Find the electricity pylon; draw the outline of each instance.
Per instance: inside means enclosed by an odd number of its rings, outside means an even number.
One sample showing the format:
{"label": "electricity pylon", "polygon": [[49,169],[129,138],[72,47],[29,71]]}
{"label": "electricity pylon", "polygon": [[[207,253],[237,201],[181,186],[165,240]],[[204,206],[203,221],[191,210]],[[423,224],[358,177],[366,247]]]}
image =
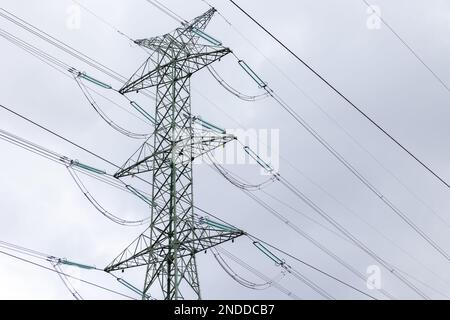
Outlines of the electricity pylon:
{"label": "electricity pylon", "polygon": [[[104,270],[108,272],[143,266],[147,267],[142,297],[146,299],[151,286],[159,286],[165,299],[174,300],[183,299],[190,290],[196,298],[201,299],[196,258],[196,254],[245,234],[243,232],[229,225],[198,216],[193,212],[193,201],[192,164],[195,158],[224,145],[235,138],[213,125],[203,122],[205,130],[195,129],[194,124],[198,118],[191,116],[190,95],[190,78],[196,72],[217,61],[232,52],[202,30],[206,28],[216,9],[212,9],[164,36],[135,41],[137,44],[152,51],[150,56],[119,92],[123,94],[156,87],[156,99],[155,128],[153,136],[132,156],[115,176],[118,178],[152,173],[152,199],[146,199],[151,208],[151,225]],[[145,200],[144,196],[133,189],[132,191]],[[134,106],[145,112],[139,105]]]}

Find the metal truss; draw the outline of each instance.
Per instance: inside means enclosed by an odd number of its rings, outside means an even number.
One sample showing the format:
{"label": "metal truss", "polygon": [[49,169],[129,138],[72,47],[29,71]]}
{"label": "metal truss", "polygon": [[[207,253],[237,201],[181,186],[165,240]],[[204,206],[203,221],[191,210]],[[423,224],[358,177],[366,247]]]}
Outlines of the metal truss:
{"label": "metal truss", "polygon": [[147,267],[143,295],[144,300],[152,286],[159,286],[165,299],[181,299],[188,297],[201,298],[197,266],[195,258],[197,253],[234,239],[244,234],[241,230],[196,216],[193,211],[193,202],[192,163],[194,159],[233,140],[235,136],[194,129],[194,119],[191,114],[190,78],[196,72],[219,60],[232,51],[217,42],[205,41],[204,31],[216,9],[212,9],[172,32],[163,36],[140,40],[136,43],[151,50],[152,54],[124,86],[120,91],[123,94],[156,87],[156,96],[155,129],[152,137],[144,143],[116,174],[116,178],[147,173],[152,173],[152,186],[151,225],[104,270],[109,272],[143,266]]}

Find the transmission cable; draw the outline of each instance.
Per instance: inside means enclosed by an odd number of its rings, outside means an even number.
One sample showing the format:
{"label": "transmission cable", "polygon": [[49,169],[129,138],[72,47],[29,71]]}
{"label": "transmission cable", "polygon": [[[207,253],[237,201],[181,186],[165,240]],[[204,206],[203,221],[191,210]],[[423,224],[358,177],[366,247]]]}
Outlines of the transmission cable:
{"label": "transmission cable", "polygon": [[245,279],[239,275],[232,268],[225,260],[219,252],[214,248],[210,249],[213,253],[215,259],[218,263],[221,268],[235,281],[241,285],[249,289],[254,290],[266,290],[273,286],[274,283],[278,282],[278,280],[286,275],[285,271],[280,272],[280,275],[274,278],[263,283],[255,283],[251,281]]}
{"label": "transmission cable", "polygon": [[63,275],[66,277],[82,282],[86,284],[115,294],[124,297],[134,300],[136,300],[135,298],[111,289],[109,289],[105,287],[83,279],[73,276],[45,266],[32,261],[27,259],[22,258],[18,256],[2,251],[0,251],[0,254],[13,258],[40,268],[59,274]]}
{"label": "transmission cable", "polygon": [[[284,109],[316,140],[332,155],[342,164],[361,182],[375,195],[392,211],[414,230],[416,233],[428,243],[441,255],[447,260],[450,261],[450,257],[446,251],[442,248],[416,224],[403,212],[398,208],[380,191],[359,171],[349,162],[313,128],[288,104],[271,89],[245,64],[245,69],[254,80]],[[238,61],[243,62],[236,56],[235,56]]]}
{"label": "transmission cable", "polygon": [[339,153],[324,139],[289,105],[276,94],[244,61],[240,59],[233,53],[234,56],[240,65],[253,79],[263,89],[305,129],[340,162],[373,193],[379,198],[398,216],[406,223],[421,237],[427,242],[440,254],[450,262],[450,257],[446,251],[441,247],[405,214],[398,208],[382,193],[370,183],[365,176],[364,176]]}
{"label": "transmission cable", "polygon": [[[369,155],[376,163],[399,183],[406,191],[426,208],[434,215],[445,225],[450,228],[449,224],[446,220],[418,195],[413,191],[404,183],[400,179],[400,178],[378,160],[377,157],[366,148],[353,136],[315,100],[309,95],[290,77],[276,64],[268,57],[248,38],[225,17],[218,11],[219,16],[243,39],[247,42],[285,78],[306,98],[316,107],[348,137],[363,151]],[[230,119],[241,127],[246,127],[221,108],[213,101],[208,98],[199,91],[195,90],[198,94]],[[279,157],[291,167],[309,180],[318,187],[325,193],[336,201],[338,201],[320,186],[319,186],[287,159],[282,156]],[[212,8],[212,7],[206,0],[200,0],[202,1]]]}
{"label": "transmission cable", "polygon": [[[22,40],[8,32],[0,28],[0,36],[4,38],[8,41],[27,52],[47,65],[73,81],[73,72],[69,72],[69,70],[74,70],[74,68],[68,65],[68,64],[53,56]],[[96,90],[84,84],[83,85],[87,91],[92,92],[97,95],[108,101],[112,104],[126,112],[132,116],[147,124],[152,124],[126,109],[122,106],[107,97]],[[94,109],[98,112],[101,117],[110,125],[114,128],[118,127],[97,105]],[[140,134],[133,134],[128,132],[127,130],[118,128],[119,132],[128,134],[130,138],[135,138],[135,136],[140,136]],[[91,99],[89,102],[92,104]],[[76,77],[77,81],[78,83],[78,78]]]}
{"label": "transmission cable", "polygon": [[[366,283],[367,277],[352,266],[340,257],[334,253],[329,249],[316,240],[310,235],[297,225],[295,224],[254,194],[244,189],[242,189],[245,195],[254,201],[289,228],[308,241],[339,264]],[[379,291],[389,299],[395,299],[392,294],[389,293],[384,290]],[[320,226],[326,229],[326,230],[335,234],[335,232],[327,228],[318,222],[314,220],[312,220]],[[353,244],[348,238],[344,237],[342,239],[349,242]],[[340,234],[336,234],[337,236],[342,237]]]}
{"label": "transmission cable", "polygon": [[[0,28],[0,35],[8,41],[27,52],[70,79],[75,81],[85,97],[94,109],[103,120],[114,129],[124,135],[136,139],[144,139],[149,135],[133,133],[119,126],[110,118],[106,114],[99,106],[92,96],[91,92],[101,97],[144,123],[154,125],[147,120],[145,120],[126,109],[114,101],[83,83],[80,79],[81,75],[88,77],[80,72],[76,72],[74,68],[57,58],[18,38],[4,30]],[[125,97],[135,107],[136,103]],[[142,114],[142,110],[137,110]],[[93,79],[89,77],[88,79]]]}
{"label": "transmission cable", "polygon": [[417,162],[430,173],[448,188],[450,189],[450,184],[443,179],[443,178],[427,165],[423,162],[408,149],[402,144],[397,140],[380,125],[355,104],[341,92],[316,71],[307,63],[296,54],[294,52],[275,36],[253,17],[233,0],[228,0],[243,13],[256,24],[267,34],[278,43],[285,49],[295,58],[311,71],[315,75],[330,88],[342,98],[351,106],[387,137]]}
{"label": "transmission cable", "polygon": [[126,78],[115,71],[107,67],[98,61],[91,58],[70,46],[55,38],[49,34],[22,19],[10,12],[0,7],[0,16],[4,18],[18,26],[63,51],[67,53],[75,58],[80,60],[92,67],[116,80],[120,82],[126,81]]}
{"label": "transmission cable", "polygon": [[[79,87],[82,83],[78,81],[80,72],[77,76],[74,75],[75,69],[66,63],[55,57],[45,52],[2,29],[0,29],[0,36],[4,38],[8,41],[32,55],[65,76],[73,80],[75,78]],[[88,100],[92,104],[94,99],[85,95],[90,93],[88,92],[93,92],[97,95],[103,98],[140,120],[148,124],[148,122],[137,116],[97,91],[83,84],[84,90],[81,88],[83,93]],[[95,109],[106,122],[118,131],[132,138],[139,138],[141,134],[133,134],[123,129],[117,128],[118,126],[110,119],[106,115],[96,104]]]}
{"label": "transmission cable", "polygon": [[[222,255],[226,256],[250,272],[268,283],[272,281],[273,280],[259,271],[252,267],[247,263],[240,259],[223,248],[219,246],[212,250],[212,251],[217,253],[221,253]],[[280,284],[276,282],[273,282],[273,287],[277,289],[288,296],[289,297],[296,300],[301,300],[297,295],[286,288]]]}
{"label": "transmission cable", "polygon": [[76,289],[71,283],[69,279],[63,274],[63,271],[59,263],[54,262],[56,263],[52,263],[53,267],[66,288],[76,300],[84,300],[80,293]]}
{"label": "transmission cable", "polygon": [[87,153],[113,166],[119,169],[120,169],[120,167],[110,161],[87,149],[68,139],[49,129],[20,114],[5,106],[1,104],[0,103],[0,107],[9,112],[34,125],[47,132],[70,144]]}
{"label": "transmission cable", "polygon": [[[194,208],[214,218],[223,222],[224,222],[223,220],[200,208],[196,206],[194,206]],[[56,159],[55,158],[51,158],[49,159],[55,161],[59,160],[63,159],[65,158],[56,154]],[[115,187],[116,187],[122,190],[122,191],[126,191],[130,192],[129,188],[128,190],[120,187],[116,185]],[[109,184],[112,184],[109,182],[104,180],[100,180],[100,181],[105,182]],[[350,287],[353,287],[349,285],[347,285]],[[325,274],[324,272],[321,273]],[[343,283],[342,281],[339,282]],[[51,153],[54,154],[56,153]],[[1,134],[1,130],[0,132]],[[65,159],[67,159],[66,157]],[[42,150],[42,147],[41,148]]]}
{"label": "transmission cable", "polygon": [[[75,58],[92,67],[104,74],[116,80],[122,84],[125,84],[129,79],[96,60],[83,53],[71,46],[61,41],[42,30],[29,23],[10,12],[0,7],[0,16],[41,39]],[[140,93],[154,100],[156,97],[147,90],[140,91]]]}
{"label": "transmission cable", "polygon": [[[248,192],[244,191],[245,194],[252,199],[267,211],[279,220],[281,221],[288,227],[312,244],[339,264],[345,268],[357,277],[362,280],[363,284],[367,282],[367,278],[366,276],[329,249],[316,240],[310,235],[301,228],[296,225],[289,220],[277,211],[255,195]],[[394,300],[395,298],[392,294],[381,288],[380,293],[387,297],[389,299]]]}
{"label": "transmission cable", "polygon": [[[381,264],[388,270],[396,277],[406,285],[422,297],[428,300],[428,297],[418,288],[407,279],[397,272],[391,265],[381,258],[374,252],[360,241],[359,239],[355,237],[346,229],[342,226],[334,219],[325,212],[316,204],[303,193],[297,189],[285,178],[278,174],[277,177],[280,182],[289,190],[295,195],[323,218],[329,223],[346,236],[350,241],[377,261]],[[273,174],[273,169],[269,168],[267,164],[261,162],[257,162],[261,167],[269,173]]]}
{"label": "transmission cable", "polygon": [[[108,160],[77,144],[66,138],[65,138],[51,130],[48,129],[27,118],[8,108],[2,105],[0,105],[0,107],[13,114],[42,129],[47,132],[52,134],[61,139],[86,152],[111,165],[119,169],[120,169],[120,167]],[[151,185],[152,184],[148,182],[143,179],[138,177],[140,181],[141,180]],[[203,211],[197,207],[194,208],[196,208],[201,211]]]}
{"label": "transmission cable", "polygon": [[[330,194],[309,178],[305,176],[305,177],[318,187],[332,199],[338,203],[343,208],[376,232],[385,240],[394,246],[435,276],[436,278],[450,286],[450,283],[413,256],[407,251],[394,242],[393,240],[386,236],[363,218]],[[282,222],[298,233],[302,231],[299,228],[286,218],[255,195],[244,191],[245,194],[251,198]],[[268,192],[263,190],[260,190],[265,194],[288,208],[299,214],[342,239],[353,244],[348,238],[335,231],[330,229],[322,224],[306,215],[290,205],[282,201]],[[263,162],[261,158],[257,157],[261,160],[256,163],[264,170],[273,175],[274,170],[267,164]],[[314,241],[311,237],[307,235],[301,235],[318,247],[323,251],[322,246]],[[248,148],[238,139],[237,142],[242,146]],[[275,174],[277,180],[280,180],[281,175]],[[365,281],[365,276],[360,273],[360,277]],[[236,175],[238,179],[245,181],[244,179]],[[300,170],[299,172],[304,175]],[[391,295],[390,298],[394,298]]]}
{"label": "transmission cable", "polygon": [[[365,296],[370,298],[376,300],[376,298],[362,291],[348,283],[316,267],[315,267],[308,263],[296,257],[295,260],[302,263],[302,264],[311,269],[329,278],[338,282],[343,285],[364,295]],[[235,226],[226,222],[222,219],[215,215],[203,209],[196,206],[194,206],[195,209],[211,217],[229,225],[237,229]],[[253,240],[259,241],[262,243],[266,244],[265,242],[261,241],[256,237],[248,233],[245,234]],[[289,255],[287,256],[293,257],[293,255]],[[266,281],[270,280],[271,279],[266,279]]]}
{"label": "transmission cable", "polygon": [[[60,258],[44,253],[34,250],[0,240],[0,247],[20,254],[26,255],[31,257],[49,262],[53,265],[58,266],[65,265],[82,269],[89,270],[99,271],[105,273],[105,271],[94,266],[79,263],[72,261],[70,261],[65,258]],[[106,273],[110,275],[120,282],[119,283],[135,292],[136,292],[136,288],[129,283],[122,279],[110,273]],[[58,268],[60,275],[67,279],[66,275],[61,271],[61,268]],[[155,299],[150,296],[147,297],[154,300]],[[138,292],[139,295],[142,295],[142,292]],[[70,290],[72,294],[72,292],[73,286]]]}
{"label": "transmission cable", "polygon": [[[286,163],[314,185],[346,211],[354,216],[360,220],[372,229],[387,241],[396,247],[431,273],[438,279],[443,282],[450,286],[450,283],[410,254],[398,245],[391,239],[386,236],[380,231],[369,223],[366,219],[357,214],[351,209],[340,201],[330,193],[309,177],[284,157],[280,158],[286,162]],[[213,101],[204,95],[199,91],[196,92],[202,97],[209,103],[226,116],[241,127],[245,128],[245,126],[238,121],[219,106]],[[298,213],[299,212],[297,209],[293,209],[291,205],[286,205],[291,209]],[[422,199],[416,199],[421,202],[426,206],[427,206]],[[431,213],[432,212],[439,217],[439,215],[430,208]],[[339,234],[335,234],[342,238],[343,236]],[[409,190],[403,183],[402,185],[408,190]],[[282,204],[286,206],[285,202],[281,202]],[[312,219],[302,214],[303,215],[310,220]],[[262,192],[267,194],[263,189]],[[398,179],[394,174],[394,178]],[[281,200],[275,199],[279,202]],[[447,225],[449,224],[442,221]],[[332,233],[336,233],[330,230]],[[238,140],[239,144],[241,142]],[[344,238],[348,241],[350,240]],[[384,168],[381,164],[380,165]]]}
{"label": "transmission cable", "polygon": [[70,0],[80,7],[92,15],[106,25],[111,28],[120,35],[124,37],[131,43],[135,45],[135,43],[133,39],[110,23],[95,13],[94,11],[90,10],[87,6],[83,5],[80,1],[76,0]]}
{"label": "transmission cable", "polygon": [[429,299],[429,297],[407,279],[396,271],[393,267],[369,248],[357,238],[352,235],[348,230],[341,225],[333,218],[324,211],[310,199],[304,194],[296,188],[288,181],[282,177],[280,177],[281,183],[301,200],[317,213],[321,216],[328,222],[350,239],[354,244],[373,258],[389,271],[402,282],[424,299]]}
{"label": "transmission cable", "polygon": [[[222,221],[221,219],[204,210],[199,208],[200,207],[194,206],[196,209],[211,216],[216,219]],[[57,159],[61,158],[61,156],[58,156]],[[125,190],[121,189],[124,191],[127,191]],[[104,179],[103,182],[105,182]]]}
{"label": "transmission cable", "polygon": [[211,168],[218,173],[233,185],[242,190],[249,191],[255,191],[262,190],[270,184],[276,181],[276,177],[274,175],[265,181],[261,183],[257,184],[251,184],[244,181],[228,170],[223,166],[217,163],[213,156],[209,154],[206,154],[211,162]]}
{"label": "transmission cable", "polygon": [[270,96],[266,93],[265,93],[257,95],[248,95],[241,92],[233,87],[223,79],[217,71],[210,65],[206,67],[210,73],[217,82],[226,90],[238,98],[244,101],[250,102],[254,102],[262,100],[267,98]]}
{"label": "transmission cable", "polygon": [[155,7],[161,11],[165,14],[181,24],[187,23],[187,21],[185,20],[177,14],[172,10],[160,2],[156,0],[145,0],[148,2],[147,3],[151,4]]}
{"label": "transmission cable", "polygon": [[133,227],[138,226],[142,226],[150,221],[150,217],[144,219],[132,221],[122,219],[105,209],[92,195],[88,190],[74,170],[69,166],[67,166],[68,171],[74,181],[80,190],[86,198],[94,207],[98,211],[104,216],[115,223],[124,226],[131,226]]}
{"label": "transmission cable", "polygon": [[150,217],[144,219],[132,221],[121,219],[103,208],[87,189],[81,179],[76,172],[79,172],[92,177],[92,172],[97,174],[95,178],[100,181],[125,191],[128,191],[133,194],[129,189],[125,188],[120,184],[118,186],[114,184],[116,179],[112,181],[106,179],[110,177],[105,172],[70,159],[57,153],[47,149],[10,133],[0,129],[0,139],[1,139],[41,156],[66,167],[73,180],[81,191],[92,205],[101,213],[110,220],[118,224],[125,226],[140,226],[149,221]]}
{"label": "transmission cable", "polygon": [[58,258],[33,250],[16,245],[2,241],[0,241],[0,247],[8,250],[36,258],[50,262],[53,267],[58,273],[58,275],[61,280],[66,288],[76,300],[83,300],[81,295],[72,285],[69,280],[63,273],[63,271],[60,265],[64,263],[66,260]]}
{"label": "transmission cable", "polygon": [[404,46],[430,73],[447,91],[450,91],[449,87],[444,81],[420,56],[400,35],[391,25],[391,24],[378,13],[369,2],[365,0],[361,0],[368,8],[372,10],[372,13],[376,15],[377,17]]}
{"label": "transmission cable", "polygon": [[[62,157],[58,155],[57,156],[56,154],[56,159],[58,159]],[[197,209],[203,211],[204,213],[204,211],[197,207],[196,206]],[[215,218],[217,218],[216,216]]]}
{"label": "transmission cable", "polygon": [[83,94],[86,99],[99,116],[110,126],[117,131],[122,134],[130,138],[135,139],[146,139],[150,135],[146,134],[135,133],[123,128],[117,124],[110,118],[106,115],[104,111],[100,108],[98,104],[89,92],[87,88],[77,76],[73,76],[76,82]]}

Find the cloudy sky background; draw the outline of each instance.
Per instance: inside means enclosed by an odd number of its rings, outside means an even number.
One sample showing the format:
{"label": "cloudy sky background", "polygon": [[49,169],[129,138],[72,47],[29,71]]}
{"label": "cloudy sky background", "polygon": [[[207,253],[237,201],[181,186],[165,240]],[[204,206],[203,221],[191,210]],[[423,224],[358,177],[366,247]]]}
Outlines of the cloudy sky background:
{"label": "cloudy sky background", "polygon": [[[368,9],[360,0],[334,1],[330,0],[280,1],[275,2],[248,0],[238,2],[262,22],[401,142],[444,177],[450,180],[448,137],[450,133],[450,94],[384,26],[377,30],[367,29]],[[449,262],[438,254],[328,153],[272,100],[250,103],[241,102],[223,90],[205,70],[192,78],[192,111],[225,128],[280,129],[280,173],[319,204],[326,211],[383,258],[427,285],[411,280],[432,298],[441,299],[450,296]],[[207,30],[250,64],[262,78],[382,192],[445,249],[449,251],[450,202],[447,189],[384,136],[224,0],[211,0],[212,4],[239,30],[258,47],[257,51],[217,15]],[[145,228],[121,227],[104,218],[86,200],[64,168],[1,140],[0,175],[1,211],[0,240],[103,268]],[[137,149],[141,142],[129,139],[112,130],[91,108],[74,82],[1,38],[0,83],[0,102],[120,165]],[[196,205],[328,272],[380,298],[379,293],[367,291],[365,284],[267,212],[205,165],[195,165],[194,197]],[[147,55],[86,11],[81,11],[81,29],[67,29],[68,9],[74,2],[55,0],[30,1],[2,0],[2,7],[122,74],[130,77]],[[450,38],[450,2],[443,0],[421,1],[415,0],[379,1],[371,2],[380,7],[382,15],[446,83],[450,83]],[[161,35],[175,28],[177,23],[143,0],[122,1],[80,0],[86,6],[120,30],[135,39]],[[0,254],[0,299],[72,299],[57,275]],[[288,298],[274,288],[259,292],[243,288],[223,273],[210,252],[199,256],[198,260],[203,299],[234,299]],[[362,273],[375,262],[360,250],[262,193],[260,197]],[[114,173],[114,168],[1,110],[0,128],[73,158]],[[86,178],[87,186],[103,205],[121,217],[146,218],[148,209],[134,198]],[[243,238],[224,247],[270,277],[277,277],[281,270],[256,250],[249,240]],[[114,81],[0,18],[0,27],[57,56],[72,66],[117,86]],[[222,76],[244,92],[257,95],[259,89],[242,71],[233,58],[227,57],[215,66]],[[338,298],[350,299],[362,296],[286,257],[288,263]],[[326,223],[280,184],[273,184],[266,190],[304,214]],[[165,4],[184,17],[190,19],[209,9],[202,1],[163,0]],[[132,295],[107,274],[64,267],[66,272]],[[139,132],[152,130],[105,101],[98,100],[106,111],[122,125]],[[416,294],[382,269],[382,287],[399,298],[418,298]],[[320,297],[295,279],[287,275],[279,282],[300,297],[315,299]],[[229,169],[256,183],[265,179],[254,165],[231,165]],[[114,299],[120,297],[80,283],[75,284],[85,299]],[[125,272],[124,277],[141,288],[143,281],[143,272]],[[319,104],[329,117],[316,107],[289,81],[286,75]],[[330,116],[374,156],[376,161],[345,134]],[[236,271],[256,282],[260,280],[236,266]],[[154,112],[154,101],[143,99],[149,111]],[[127,102],[116,96],[115,101],[126,107]]]}

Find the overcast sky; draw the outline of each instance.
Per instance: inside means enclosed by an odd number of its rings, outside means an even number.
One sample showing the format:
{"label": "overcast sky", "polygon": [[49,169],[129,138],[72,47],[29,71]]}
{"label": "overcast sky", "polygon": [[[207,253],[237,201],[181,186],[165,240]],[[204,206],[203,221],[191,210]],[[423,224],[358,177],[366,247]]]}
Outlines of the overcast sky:
{"label": "overcast sky", "polygon": [[[450,134],[450,94],[384,25],[374,30],[370,14],[361,0],[334,0],[272,1],[247,0],[238,2],[394,136],[443,177],[450,181],[448,138]],[[210,1],[232,23],[233,28],[216,15],[207,30],[253,67],[263,79],[374,185],[445,250],[449,251],[450,191],[410,158],[225,0]],[[224,90],[205,70],[192,77],[192,112],[224,128],[279,129],[280,173],[306,194],[380,256],[413,277],[409,279],[433,299],[450,297],[449,262],[436,252],[308,134],[278,105],[270,99],[252,103],[240,101]],[[117,226],[97,212],[79,191],[65,168],[1,140],[0,195],[0,240],[103,268],[146,228]],[[0,37],[0,102],[120,165],[138,148],[141,142],[120,135],[98,117],[74,82]],[[367,290],[366,284],[274,217],[203,163],[194,167],[194,197],[196,205],[379,298],[379,293]],[[146,58],[146,54],[102,21],[82,9],[79,28],[68,28],[72,0],[1,0],[2,7],[127,77],[132,75]],[[450,3],[445,0],[379,0],[370,2],[379,8],[382,16],[444,81],[450,85]],[[116,29],[135,39],[163,35],[178,26],[176,22],[144,0],[121,1],[79,0]],[[57,275],[0,254],[0,299],[72,299]],[[227,275],[209,253],[197,256],[203,299],[284,299],[288,297],[273,287],[260,291],[243,288]],[[298,226],[363,274],[376,262],[359,249],[261,192],[259,196]],[[0,128],[70,157],[114,173],[114,168],[0,109]],[[145,218],[149,213],[144,203],[100,183],[83,178],[90,191],[107,208],[119,216],[134,219]],[[247,238],[222,246],[271,278],[277,278],[281,270],[258,251]],[[74,67],[115,85],[113,80],[0,18],[0,27],[52,54]],[[231,84],[247,94],[260,94],[256,84],[245,74],[231,56],[216,63],[216,70]],[[294,268],[340,299],[359,299],[365,297],[286,257],[282,257]],[[331,227],[283,186],[276,183],[265,190],[305,215]],[[98,100],[106,112],[122,126],[138,132],[151,132],[151,128],[104,100]],[[189,21],[209,8],[202,0],[160,0]],[[107,274],[64,267],[68,273],[132,295]],[[381,278],[382,288],[399,298],[420,298],[383,268]],[[287,274],[279,282],[301,298],[318,299],[318,294]],[[255,183],[265,180],[255,165],[229,165],[228,169]],[[84,284],[73,282],[85,299],[115,299],[120,297]],[[127,272],[123,276],[139,288],[143,286],[144,270]],[[237,273],[256,283],[264,282],[231,262]],[[149,111],[154,113],[154,100],[142,99]],[[235,30],[240,30],[258,49],[242,38]],[[315,100],[322,110],[316,107],[299,89]],[[127,102],[117,97],[113,100],[127,108]],[[160,297],[158,290],[151,290],[155,297]]]}

